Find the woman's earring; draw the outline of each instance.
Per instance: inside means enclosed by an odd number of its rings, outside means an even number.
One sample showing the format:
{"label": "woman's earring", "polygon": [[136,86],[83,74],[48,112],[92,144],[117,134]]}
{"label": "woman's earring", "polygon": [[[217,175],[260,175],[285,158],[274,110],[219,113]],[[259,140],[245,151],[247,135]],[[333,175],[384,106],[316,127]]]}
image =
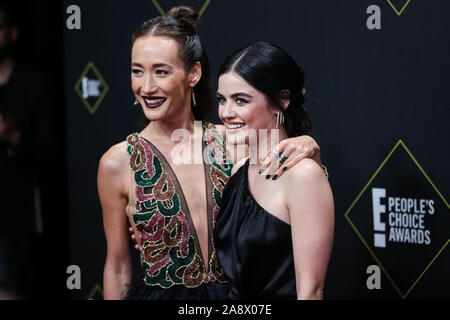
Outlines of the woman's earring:
{"label": "woman's earring", "polygon": [[135,106],[139,105],[139,101],[138,103],[137,98],[134,103],[134,107]]}
{"label": "woman's earring", "polygon": [[283,124],[284,124],[284,116],[282,112],[277,112],[277,118],[276,129],[279,129],[279,126]]}
{"label": "woman's earring", "polygon": [[196,98],[195,97],[194,88],[192,88],[192,94],[193,106],[196,107],[197,105]]}

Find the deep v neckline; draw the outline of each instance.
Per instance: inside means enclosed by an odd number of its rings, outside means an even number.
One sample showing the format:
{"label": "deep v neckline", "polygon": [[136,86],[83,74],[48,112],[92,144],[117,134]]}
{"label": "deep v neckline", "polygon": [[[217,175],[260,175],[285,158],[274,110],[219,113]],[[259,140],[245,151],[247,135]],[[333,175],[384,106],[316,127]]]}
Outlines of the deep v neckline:
{"label": "deep v neckline", "polygon": [[[199,255],[205,269],[206,273],[209,273],[209,262],[211,261],[212,251],[212,205],[208,197],[209,191],[212,187],[212,183],[209,177],[209,170],[210,165],[203,162],[202,163],[205,175],[205,189],[206,197],[207,219],[207,246],[208,256],[207,254],[208,262],[204,261],[203,253],[200,245],[199,240],[186,199],[185,194],[183,190],[176,174],[172,167],[163,154],[152,142],[143,136],[139,135],[145,142],[147,142],[156,154],[161,160],[165,168],[169,173],[169,175],[175,185],[175,188],[180,196],[181,207],[187,221],[190,232],[193,235],[196,251]],[[206,130],[202,124],[202,156],[207,145],[203,138]]]}

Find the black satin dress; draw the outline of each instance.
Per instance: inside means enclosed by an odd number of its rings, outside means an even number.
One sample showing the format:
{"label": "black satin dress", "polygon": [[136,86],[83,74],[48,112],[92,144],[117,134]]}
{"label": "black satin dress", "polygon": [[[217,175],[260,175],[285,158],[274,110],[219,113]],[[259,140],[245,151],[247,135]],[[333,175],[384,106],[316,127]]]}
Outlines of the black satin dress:
{"label": "black satin dress", "polygon": [[224,272],[229,277],[231,286],[229,294],[229,299],[296,299],[296,289],[292,242],[290,225],[271,214],[259,206],[251,194],[248,187],[248,174],[249,160],[233,176],[226,185],[222,198],[222,204],[214,230],[214,238],[217,255]]}

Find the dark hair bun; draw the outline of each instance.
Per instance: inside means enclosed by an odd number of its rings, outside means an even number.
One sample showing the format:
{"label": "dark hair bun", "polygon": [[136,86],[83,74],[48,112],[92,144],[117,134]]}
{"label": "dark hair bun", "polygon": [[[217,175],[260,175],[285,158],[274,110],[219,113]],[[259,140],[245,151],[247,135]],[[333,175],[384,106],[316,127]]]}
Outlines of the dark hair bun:
{"label": "dark hair bun", "polygon": [[182,24],[188,26],[195,27],[199,20],[199,15],[198,11],[194,8],[189,6],[179,6],[172,8],[167,14],[167,16],[170,16],[174,18]]}

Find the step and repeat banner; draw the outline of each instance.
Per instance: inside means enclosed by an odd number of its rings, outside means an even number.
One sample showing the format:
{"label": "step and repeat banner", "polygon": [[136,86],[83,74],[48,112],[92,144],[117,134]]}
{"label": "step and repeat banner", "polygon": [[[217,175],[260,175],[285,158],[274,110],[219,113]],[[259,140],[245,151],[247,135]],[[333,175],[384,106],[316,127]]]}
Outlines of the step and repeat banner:
{"label": "step and repeat banner", "polygon": [[[228,54],[245,44],[263,40],[274,42],[288,51],[307,72],[306,107],[312,119],[323,162],[328,168],[335,201],[335,240],[324,293],[326,299],[450,299],[450,209],[448,200],[450,188],[449,149],[450,89],[450,2],[446,0],[350,0],[344,1],[322,0],[251,0],[196,0],[174,1],[165,0],[89,1],[64,1],[66,90],[71,264],[68,268],[68,289],[74,299],[102,299],[102,280],[106,249],[101,210],[96,183],[99,159],[111,146],[125,140],[128,134],[141,130],[138,110],[134,107],[130,81],[131,34],[144,20],[167,12],[173,6],[182,4],[195,6],[202,14],[198,30],[206,45],[211,61],[211,87],[216,90],[219,65]],[[208,119],[220,124],[215,105]],[[138,255],[129,244],[137,267]]]}

